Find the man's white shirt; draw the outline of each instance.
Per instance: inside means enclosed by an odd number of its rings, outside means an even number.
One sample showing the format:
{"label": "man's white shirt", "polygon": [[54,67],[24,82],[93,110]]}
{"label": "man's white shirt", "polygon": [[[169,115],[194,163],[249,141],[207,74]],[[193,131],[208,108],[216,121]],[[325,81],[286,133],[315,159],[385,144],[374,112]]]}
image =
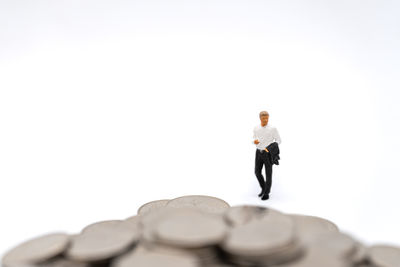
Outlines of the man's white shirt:
{"label": "man's white shirt", "polygon": [[281,144],[281,139],[278,131],[276,127],[271,126],[267,124],[266,126],[261,126],[261,124],[258,125],[253,128],[253,142],[254,144],[254,140],[259,140],[259,143],[255,146],[259,149],[263,150],[270,144],[276,141],[279,144]]}

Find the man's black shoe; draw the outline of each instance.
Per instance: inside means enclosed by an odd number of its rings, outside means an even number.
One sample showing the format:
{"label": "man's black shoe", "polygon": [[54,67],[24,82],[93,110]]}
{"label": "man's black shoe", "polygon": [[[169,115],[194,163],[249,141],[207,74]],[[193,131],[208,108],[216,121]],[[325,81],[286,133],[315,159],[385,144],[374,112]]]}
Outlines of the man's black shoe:
{"label": "man's black shoe", "polygon": [[264,190],[263,190],[257,195],[260,197],[264,194]]}
{"label": "man's black shoe", "polygon": [[262,188],[262,191],[257,195],[260,197],[264,195],[265,193],[265,188],[266,187]]}
{"label": "man's black shoe", "polygon": [[269,194],[264,194],[261,199],[264,200],[270,199],[269,198]]}
{"label": "man's black shoe", "polygon": [[262,189],[260,194],[257,195],[260,197],[261,197],[266,193],[264,192],[268,189],[267,188],[264,183],[264,187]]}

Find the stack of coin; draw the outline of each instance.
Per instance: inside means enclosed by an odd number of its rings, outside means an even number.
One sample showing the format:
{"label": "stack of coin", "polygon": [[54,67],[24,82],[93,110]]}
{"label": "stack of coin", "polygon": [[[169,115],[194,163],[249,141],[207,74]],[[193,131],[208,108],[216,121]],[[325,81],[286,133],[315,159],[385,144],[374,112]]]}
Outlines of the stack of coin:
{"label": "stack of coin", "polygon": [[225,201],[215,197],[199,195],[192,195],[169,199],[155,200],[140,206],[136,214],[124,220],[113,220],[97,222],[85,227],[77,234],[51,233],[26,241],[7,252],[2,259],[2,266],[7,267],[158,267],[231,267],[235,266],[268,267],[400,267],[400,247],[381,244],[367,246],[358,240],[340,230],[333,222],[320,217],[297,214],[288,214],[268,207],[252,205],[241,205],[232,207]]}
{"label": "stack of coin", "polygon": [[294,220],[289,216],[274,210],[250,206],[232,207],[226,212],[225,218],[233,225],[226,239],[222,242],[221,247],[229,261],[238,265],[251,266],[269,266],[277,264],[281,264],[292,261],[300,257],[304,253],[304,249],[298,239]]}
{"label": "stack of coin", "polygon": [[81,233],[71,238],[71,243],[65,253],[66,253],[67,258],[80,262],[91,263],[102,263],[107,262],[116,257],[122,254],[136,245],[140,238],[141,234],[141,230],[139,226],[127,221],[117,220],[112,220],[110,221],[104,221],[92,224],[84,228]]}
{"label": "stack of coin", "polygon": [[185,252],[195,256],[202,265],[214,262],[218,260],[219,256],[218,244],[226,237],[228,227],[223,219],[223,215],[230,206],[224,201],[217,198],[206,196],[185,196],[170,200],[153,201],[140,207],[138,213],[141,217],[141,221],[143,229],[143,243],[145,247],[152,251],[161,249],[166,247],[177,250],[184,250]]}

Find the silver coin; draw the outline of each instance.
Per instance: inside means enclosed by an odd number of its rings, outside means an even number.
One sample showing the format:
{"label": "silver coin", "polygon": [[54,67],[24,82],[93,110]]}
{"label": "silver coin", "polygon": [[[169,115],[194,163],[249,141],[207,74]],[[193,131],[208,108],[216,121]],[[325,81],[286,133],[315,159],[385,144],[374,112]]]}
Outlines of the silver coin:
{"label": "silver coin", "polygon": [[368,250],[368,256],[371,262],[375,265],[381,267],[399,267],[400,265],[400,247],[391,246],[387,245],[373,245],[375,246],[371,246]]}
{"label": "silver coin", "polygon": [[118,221],[114,220],[112,221],[105,221],[96,223],[88,226],[78,235],[72,238],[71,246],[67,250],[66,255],[73,260],[85,262],[93,262],[106,260],[119,255],[131,246],[137,243],[140,238],[140,231],[130,223],[126,221]]}
{"label": "silver coin", "polygon": [[243,225],[240,225],[231,229],[227,237],[221,245],[222,249],[231,254],[238,255],[261,256],[276,252],[289,245],[294,243],[296,238],[294,224],[291,217],[282,215],[283,216],[272,216],[271,218],[267,216],[268,219],[259,220],[255,220]]}
{"label": "silver coin", "polygon": [[332,222],[328,220],[319,217],[313,216],[304,215],[296,214],[288,214],[294,220],[295,226],[297,229],[297,233],[302,242],[307,242],[314,237],[322,233],[331,232],[339,232],[338,227]]}
{"label": "silver coin", "polygon": [[98,232],[110,232],[114,234],[114,232],[116,232],[122,234],[126,234],[131,236],[137,240],[139,239],[140,235],[140,230],[139,221],[135,221],[132,219],[128,220],[110,220],[97,222],[89,225],[82,229],[81,233],[92,233],[96,234]]}
{"label": "silver coin", "polygon": [[69,243],[70,239],[69,235],[62,233],[51,233],[27,241],[19,245],[6,253],[2,260],[3,266],[30,265],[29,264],[45,261],[60,254],[64,252],[67,247]]}
{"label": "silver coin", "polygon": [[150,212],[140,215],[140,219],[139,224],[141,226],[142,230],[142,235],[141,242],[148,243],[156,242],[156,239],[154,235],[154,230],[159,223],[165,218],[173,212],[176,208],[168,207],[166,205],[166,207],[154,210]]}
{"label": "silver coin", "polygon": [[168,253],[163,253],[152,251],[146,251],[134,252],[122,257],[113,263],[113,267],[133,267],[131,266],[140,267],[160,266],[165,267],[198,267],[200,266],[196,258],[189,255],[180,254],[182,255],[176,255]]}
{"label": "silver coin", "polygon": [[300,229],[302,231],[306,231],[311,234],[314,232],[338,232],[339,230],[338,226],[332,222],[326,219],[320,217],[307,215],[293,214],[286,214],[293,218]]}
{"label": "silver coin", "polygon": [[202,195],[189,195],[187,196],[179,197],[171,200],[167,202],[167,206],[172,207],[192,207],[200,209],[206,212],[221,214],[225,212],[230,206],[228,203],[221,199],[214,197]]}
{"label": "silver coin", "polygon": [[297,260],[303,256],[305,252],[305,250],[296,240],[292,240],[294,241],[286,246],[282,247],[278,250],[260,255],[243,255],[245,254],[237,255],[227,253],[226,258],[232,263],[245,266],[266,266],[277,265],[282,266],[282,264],[292,262]]}
{"label": "silver coin", "polygon": [[71,246],[68,250],[66,254],[68,258],[76,261],[87,262],[94,262],[107,260],[113,257],[117,256],[121,254],[133,243],[131,238],[122,236],[116,237],[109,234],[111,233],[99,233],[95,234],[82,234],[74,238]]}
{"label": "silver coin", "polygon": [[105,229],[103,228],[113,227],[118,224],[120,224],[121,220],[108,220],[106,221],[102,221],[94,223],[91,224],[85,227],[81,230],[81,234],[82,233],[100,230]]}
{"label": "silver coin", "polygon": [[351,237],[347,235],[342,233],[332,232],[325,232],[318,235],[314,236],[314,238],[309,240],[308,246],[305,255],[298,260],[287,265],[289,267],[317,267],[321,266],[332,267],[349,267],[353,265],[351,259],[355,252],[355,241]]}
{"label": "silver coin", "polygon": [[337,258],[341,259],[345,258],[350,259],[354,256],[357,251],[357,244],[355,240],[350,236],[344,233],[338,232],[324,232],[326,233],[321,233],[313,238],[310,244],[310,249],[318,252],[316,253],[324,254],[324,253],[332,255]]}
{"label": "silver coin", "polygon": [[[204,217],[217,221],[226,229],[227,227],[221,215],[219,214],[204,212],[197,208],[190,206],[177,208],[177,207],[172,208],[167,206],[153,211],[140,216],[143,229],[143,234],[141,242],[145,247],[151,251],[155,249],[158,250],[161,248],[169,250],[172,248],[182,250],[198,258],[202,265],[215,261],[218,257],[217,247],[215,246],[218,241],[210,242],[210,235],[212,232],[205,233],[204,235],[199,235],[199,229],[206,228],[208,222],[205,223],[199,228],[194,229],[195,224],[191,223],[190,227],[195,235],[201,236],[203,243],[194,243],[193,234],[183,236],[178,232],[170,233],[168,227],[165,229],[168,231],[167,235],[171,235],[172,239],[165,238],[161,238],[157,234],[157,228],[164,222],[174,218],[178,221],[178,223],[198,220],[199,215],[202,221],[204,221]],[[214,226],[211,226],[212,231],[216,232],[217,228]],[[189,246],[188,242],[192,242]],[[206,245],[205,241],[209,242]]]}
{"label": "silver coin", "polygon": [[138,210],[137,214],[141,215],[145,213],[153,211],[153,210],[161,208],[166,206],[169,199],[162,199],[164,200],[160,200],[152,201],[141,206]]}
{"label": "silver coin", "polygon": [[214,245],[223,240],[227,233],[227,227],[222,218],[196,210],[188,209],[179,209],[173,212],[157,225],[155,229],[155,234],[160,241],[167,244],[180,247],[191,248],[195,248]]}

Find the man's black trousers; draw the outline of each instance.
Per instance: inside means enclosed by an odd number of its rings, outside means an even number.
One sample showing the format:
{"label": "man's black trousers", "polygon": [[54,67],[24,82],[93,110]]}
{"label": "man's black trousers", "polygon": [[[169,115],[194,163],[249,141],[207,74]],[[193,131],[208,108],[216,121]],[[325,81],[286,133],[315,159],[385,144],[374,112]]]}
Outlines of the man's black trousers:
{"label": "man's black trousers", "polygon": [[[271,152],[267,152],[264,150],[262,151],[258,149],[256,149],[255,162],[255,174],[262,189],[263,189],[265,185],[264,193],[269,195],[271,187],[272,183],[272,164],[270,161],[269,155],[267,155]],[[265,167],[265,172],[266,178],[265,181],[262,172],[263,164]]]}

